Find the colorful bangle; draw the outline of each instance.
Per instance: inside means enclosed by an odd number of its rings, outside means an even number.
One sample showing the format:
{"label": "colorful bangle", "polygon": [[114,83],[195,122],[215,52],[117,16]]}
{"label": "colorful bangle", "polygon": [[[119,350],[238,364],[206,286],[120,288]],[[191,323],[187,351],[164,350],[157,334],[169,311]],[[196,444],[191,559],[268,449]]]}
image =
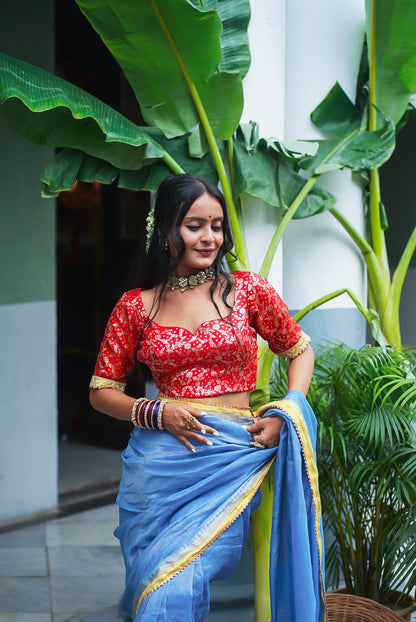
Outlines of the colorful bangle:
{"label": "colorful bangle", "polygon": [[146,429],[163,430],[163,410],[167,400],[158,401],[160,400],[149,400],[145,398],[139,398],[133,403],[131,416],[131,420],[134,425],[140,428]]}
{"label": "colorful bangle", "polygon": [[151,412],[151,423],[152,429],[158,429],[157,422],[157,418],[159,410],[160,405],[160,401],[155,401],[154,405]]}
{"label": "colorful bangle", "polygon": [[145,427],[144,423],[143,416],[144,409],[149,400],[146,399],[138,405],[136,411],[136,418],[137,426],[143,428]]}
{"label": "colorful bangle", "polygon": [[163,411],[166,404],[166,400],[162,400],[160,401],[159,402],[159,407],[157,415],[157,428],[160,430],[164,430],[163,421]]}
{"label": "colorful bangle", "polygon": [[146,398],[141,397],[143,398],[138,398],[133,404],[131,412],[131,422],[135,425],[137,426],[137,410],[139,405],[144,401],[146,401]]}

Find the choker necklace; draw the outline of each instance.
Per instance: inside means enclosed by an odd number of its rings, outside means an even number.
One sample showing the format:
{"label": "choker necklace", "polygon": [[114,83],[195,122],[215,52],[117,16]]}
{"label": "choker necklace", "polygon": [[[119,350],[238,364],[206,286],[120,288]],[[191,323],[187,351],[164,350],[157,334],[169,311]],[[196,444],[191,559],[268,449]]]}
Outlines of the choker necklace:
{"label": "choker necklace", "polygon": [[169,277],[166,286],[173,291],[177,289],[180,289],[182,293],[187,290],[195,287],[207,281],[215,279],[216,273],[215,269],[211,266],[206,268],[205,268],[197,273],[188,277],[182,276],[177,276],[173,274]]}

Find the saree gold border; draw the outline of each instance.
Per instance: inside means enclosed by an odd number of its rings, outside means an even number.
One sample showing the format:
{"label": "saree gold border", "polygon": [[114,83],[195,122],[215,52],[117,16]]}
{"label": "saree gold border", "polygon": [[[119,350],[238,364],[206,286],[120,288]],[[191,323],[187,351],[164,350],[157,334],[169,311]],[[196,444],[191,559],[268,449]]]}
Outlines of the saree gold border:
{"label": "saree gold border", "polygon": [[[255,417],[261,417],[270,408],[277,408],[283,410],[291,419],[296,429],[302,448],[305,460],[305,465],[311,490],[314,507],[315,523],[315,532],[318,545],[320,568],[320,577],[322,601],[325,607],[325,602],[323,580],[321,568],[322,564],[322,542],[320,530],[321,514],[322,510],[318,484],[318,471],[316,461],[315,453],[312,446],[307,426],[305,421],[298,406],[290,400],[282,400],[268,403],[260,407],[254,414]],[[327,618],[325,611],[324,619],[326,622]]]}
{"label": "saree gold border", "polygon": [[256,482],[252,489],[247,492],[233,508],[231,512],[221,524],[217,528],[215,532],[195,551],[189,554],[174,567],[162,574],[150,583],[143,591],[136,605],[135,614],[136,616],[140,606],[146,597],[172,578],[180,573],[183,569],[189,565],[203,553],[239,516],[248,505],[267,474],[274,460],[274,455],[265,466],[259,478]]}
{"label": "saree gold border", "polygon": [[158,400],[164,400],[172,402],[182,403],[191,406],[195,408],[212,412],[224,412],[230,414],[236,414],[252,418],[252,417],[256,416],[250,407],[232,407],[219,404],[204,402],[199,402],[189,401],[185,398],[175,397],[168,396],[162,393],[158,393]]}

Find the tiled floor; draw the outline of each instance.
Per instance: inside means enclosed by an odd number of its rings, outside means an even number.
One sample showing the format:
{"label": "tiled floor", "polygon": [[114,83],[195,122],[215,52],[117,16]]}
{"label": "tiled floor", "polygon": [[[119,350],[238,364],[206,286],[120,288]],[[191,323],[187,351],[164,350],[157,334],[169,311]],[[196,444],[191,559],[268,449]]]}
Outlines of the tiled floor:
{"label": "tiled floor", "polygon": [[95,486],[106,485],[119,482],[121,475],[121,451],[116,449],[112,449],[87,445],[83,443],[72,441],[61,442],[59,444],[59,492],[67,494],[81,490],[90,489]]}
{"label": "tiled floor", "polygon": [[87,614],[112,606],[118,602],[123,588],[124,570],[118,542],[111,533],[117,523],[117,509],[115,504],[70,516],[49,521],[43,524],[0,534],[0,622],[78,622]]}
{"label": "tiled floor", "polygon": [[[117,606],[123,588],[124,568],[118,542],[112,532],[117,523],[117,508],[114,503],[100,508],[49,521],[45,523],[12,531],[0,533],[0,622],[121,622],[122,618]],[[254,618],[252,607],[246,606],[223,609],[222,603],[228,600],[231,590],[237,603],[241,597],[241,605],[247,598],[247,594],[252,593],[252,585],[246,585],[244,573],[239,570],[229,582],[219,582],[212,587],[213,609],[206,622],[252,622]]]}

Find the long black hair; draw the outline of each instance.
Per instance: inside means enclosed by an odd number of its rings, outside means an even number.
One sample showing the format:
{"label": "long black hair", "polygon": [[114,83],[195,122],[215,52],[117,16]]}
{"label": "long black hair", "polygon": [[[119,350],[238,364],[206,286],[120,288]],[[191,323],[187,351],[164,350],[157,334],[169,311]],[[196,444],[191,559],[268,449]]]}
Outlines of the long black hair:
{"label": "long black hair", "polygon": [[[182,260],[186,249],[180,231],[181,224],[186,214],[195,200],[205,193],[216,199],[220,203],[223,213],[223,243],[213,263],[216,274],[210,288],[210,297],[220,316],[219,310],[214,298],[214,293],[218,285],[222,291],[222,299],[226,307],[231,310],[232,308],[227,299],[232,288],[233,282],[228,271],[225,266],[225,256],[228,252],[233,256],[233,239],[224,196],[215,184],[205,177],[189,174],[180,174],[165,178],[161,183],[157,191],[154,209],[154,229],[149,241],[149,246],[142,272],[143,276],[139,285],[147,289],[155,287],[159,290],[151,310],[156,306],[155,316],[160,305],[160,299],[168,279]],[[172,248],[176,250],[173,255],[168,251]]]}

